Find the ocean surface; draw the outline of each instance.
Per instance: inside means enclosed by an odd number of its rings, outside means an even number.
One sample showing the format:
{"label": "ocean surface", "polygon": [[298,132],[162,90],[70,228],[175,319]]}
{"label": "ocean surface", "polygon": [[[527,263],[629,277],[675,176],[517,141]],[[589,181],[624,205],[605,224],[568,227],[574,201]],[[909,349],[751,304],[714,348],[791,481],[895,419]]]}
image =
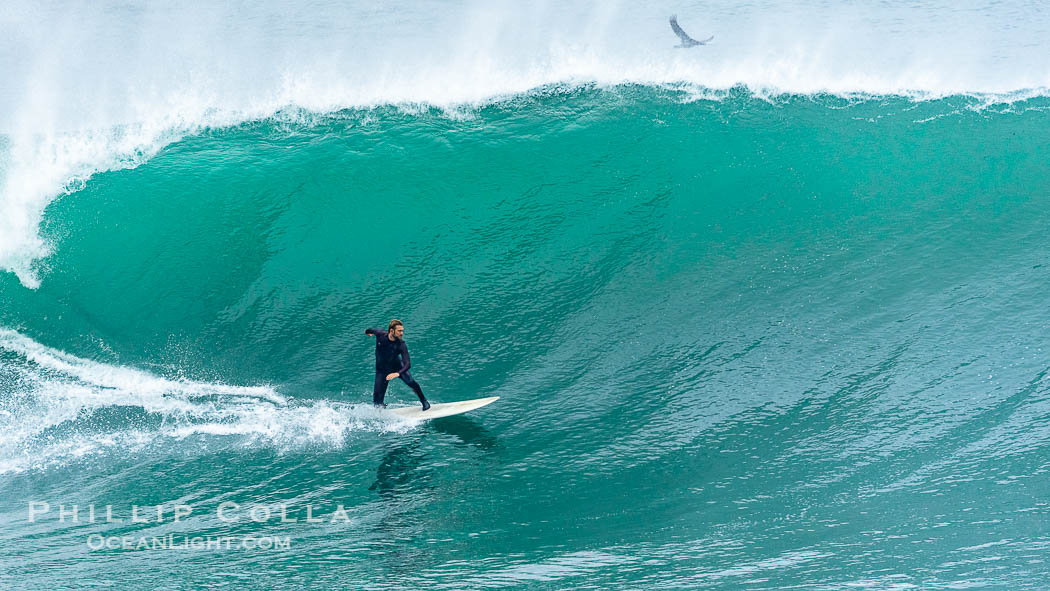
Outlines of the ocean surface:
{"label": "ocean surface", "polygon": [[[0,587],[7,589],[874,589],[1045,589],[1050,587],[1050,238],[1050,18],[1038,2],[505,3],[428,1],[412,3],[15,3],[0,19],[0,486]],[[402,319],[415,377],[435,403],[499,395],[499,402],[465,415],[412,424],[370,407],[374,343],[362,331]],[[666,21],[671,14],[707,46],[681,50]],[[386,396],[393,406],[416,404],[412,391],[396,380]]]}

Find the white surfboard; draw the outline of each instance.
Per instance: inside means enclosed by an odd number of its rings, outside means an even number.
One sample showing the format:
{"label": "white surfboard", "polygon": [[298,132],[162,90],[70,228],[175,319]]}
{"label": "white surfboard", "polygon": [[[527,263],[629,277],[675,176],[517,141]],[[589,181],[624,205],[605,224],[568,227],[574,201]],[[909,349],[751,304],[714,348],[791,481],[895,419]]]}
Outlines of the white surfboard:
{"label": "white surfboard", "polygon": [[387,410],[404,418],[415,420],[426,420],[460,414],[483,407],[499,399],[499,396],[446,403],[432,403],[429,410],[423,411],[421,405],[416,405],[409,407],[395,408]]}

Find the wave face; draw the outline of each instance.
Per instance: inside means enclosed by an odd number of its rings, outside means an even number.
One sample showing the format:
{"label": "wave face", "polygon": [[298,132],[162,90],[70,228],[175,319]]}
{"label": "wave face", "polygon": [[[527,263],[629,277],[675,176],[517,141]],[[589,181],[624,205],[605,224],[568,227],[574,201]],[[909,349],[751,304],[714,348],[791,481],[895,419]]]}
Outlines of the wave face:
{"label": "wave face", "polygon": [[[1030,558],[1040,552],[1050,405],[1044,342],[1049,119],[1045,98],[998,106],[960,97],[931,101],[789,97],[770,102],[741,89],[712,102],[676,90],[623,86],[542,91],[458,113],[386,107],[248,123],[187,136],[135,168],[99,174],[46,209],[42,233],[54,246],[38,289],[25,288],[13,274],[0,275],[0,504],[20,549],[0,552],[1,571],[24,582],[56,546],[76,560],[68,580],[105,579],[111,567],[83,544],[89,529],[26,524],[26,502],[151,504],[190,499],[201,513],[193,530],[245,532],[210,515],[222,501],[344,504],[354,513],[351,524],[265,526],[299,540],[288,554],[240,555],[242,568],[274,578],[294,564],[305,585],[372,585],[378,568],[391,588],[440,581],[456,587],[545,584],[756,586],[991,586],[1037,588],[1047,572]],[[361,329],[403,318],[416,377],[435,401],[502,395],[480,414],[418,426],[391,423],[366,407],[371,387],[371,343]],[[208,554],[176,579],[187,588],[240,571]],[[130,572],[142,575],[183,555],[159,551],[135,553]],[[395,383],[390,400],[411,403],[411,392]],[[171,523],[131,531],[183,531]]]}
{"label": "wave face", "polygon": [[[321,4],[264,13],[250,26],[202,6],[192,27],[160,9],[71,10],[66,40],[124,18],[157,35],[104,37],[88,51],[118,59],[126,45],[148,47],[99,88],[23,120],[31,102],[10,89],[5,154],[0,292],[0,587],[67,589],[119,580],[128,589],[154,589],[159,571],[171,589],[236,586],[318,588],[523,587],[674,588],[1044,588],[1050,398],[1045,351],[1050,99],[1039,93],[995,95],[1042,85],[999,71],[994,85],[975,82],[981,69],[924,61],[963,88],[923,86],[924,96],[888,96],[889,88],[798,88],[732,75],[725,86],[696,74],[717,66],[666,48],[673,69],[637,47],[625,24],[635,8],[454,6],[437,19],[421,8],[400,13],[396,38],[389,10],[350,15]],[[361,329],[403,319],[416,379],[436,402],[499,395],[502,400],[476,413],[420,425],[395,421],[370,408],[372,343]],[[281,535],[293,540],[288,550],[119,551],[89,548],[89,535]],[[356,42],[375,49],[372,87],[335,76],[326,96],[303,84],[337,26],[348,22],[375,36],[345,40],[328,56],[334,72]],[[242,72],[220,51],[186,81],[191,32],[266,51],[270,66]],[[438,32],[466,23],[483,31],[475,61],[443,62],[452,40]],[[221,521],[217,508],[290,505],[298,522]],[[113,506],[122,523],[58,521],[58,505]],[[921,71],[893,54],[928,41],[897,31],[913,44],[889,48],[871,76]],[[889,6],[868,24],[875,31],[935,26],[900,19],[918,9]],[[566,54],[520,51],[549,20],[550,38],[582,47]],[[925,7],[933,24],[973,15],[1006,20],[1005,12]],[[771,5],[739,9],[757,30],[789,9]],[[45,6],[15,12],[16,25],[56,20],[62,11]],[[38,65],[2,65],[45,91],[43,57]],[[130,507],[161,504],[167,520],[132,523]],[[506,76],[460,87],[449,72]],[[724,24],[715,34],[742,26],[721,8],[703,14]],[[26,517],[30,502],[49,502],[52,513],[33,523]],[[649,79],[631,84],[631,63],[655,63]],[[1039,20],[1018,18],[1015,52]],[[395,382],[387,400],[412,404],[412,392]],[[643,38],[665,41],[663,11]],[[770,63],[756,48],[723,59]],[[300,64],[303,78],[282,78],[281,60]],[[201,94],[178,106],[180,80]],[[190,519],[171,521],[177,503],[194,507]],[[75,109],[107,104],[93,113],[79,128]],[[54,77],[65,93],[88,79]],[[306,505],[326,517],[321,524],[303,520]],[[839,60],[834,42],[826,41],[824,59]],[[26,26],[20,40],[44,45]],[[265,41],[235,32],[272,31]],[[848,21],[833,8],[820,19]],[[328,519],[339,505],[348,521]]]}

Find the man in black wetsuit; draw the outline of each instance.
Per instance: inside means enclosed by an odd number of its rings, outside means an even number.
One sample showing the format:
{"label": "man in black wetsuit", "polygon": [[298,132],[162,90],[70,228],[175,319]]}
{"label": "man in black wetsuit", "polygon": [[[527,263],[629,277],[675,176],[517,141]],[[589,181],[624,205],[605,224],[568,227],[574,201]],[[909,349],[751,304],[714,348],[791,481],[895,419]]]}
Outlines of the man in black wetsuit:
{"label": "man in black wetsuit", "polygon": [[371,328],[366,329],[365,334],[376,337],[376,372],[374,385],[373,402],[376,407],[385,407],[384,399],[389,380],[399,377],[415,392],[423,407],[423,411],[428,410],[431,406],[424,396],[419,385],[408,372],[411,366],[407,346],[402,338],[404,330],[401,321],[395,319],[390,321],[387,332]]}

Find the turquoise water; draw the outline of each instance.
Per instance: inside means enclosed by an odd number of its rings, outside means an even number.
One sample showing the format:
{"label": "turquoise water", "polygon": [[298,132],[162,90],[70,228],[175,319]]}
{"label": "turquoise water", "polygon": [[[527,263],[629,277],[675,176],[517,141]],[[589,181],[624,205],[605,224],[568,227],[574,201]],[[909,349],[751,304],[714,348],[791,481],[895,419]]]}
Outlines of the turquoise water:
{"label": "turquoise water", "polygon": [[[491,589],[1046,589],[1050,532],[1050,366],[1045,345],[1050,211],[1050,100],[1044,20],[1038,6],[920,3],[828,8],[820,3],[674,6],[424,3],[408,8],[266,2],[251,6],[18,6],[0,26],[0,49],[14,43],[32,60],[1,58],[0,187],[0,587],[18,589]],[[403,320],[415,377],[433,402],[500,396],[499,402],[462,416],[421,423],[403,422],[370,407],[374,344],[362,331],[393,319]],[[676,10],[686,30],[716,42],[695,52],[673,50],[665,17]],[[395,381],[386,398],[393,405],[416,404],[411,390]]]}
{"label": "turquoise water", "polygon": [[[981,108],[978,101],[785,97],[771,103],[738,90],[717,101],[686,101],[676,91],[624,86],[534,92],[462,114],[383,108],[310,116],[300,113],[203,132],[171,144],[139,167],[100,174],[47,208],[41,233],[55,245],[37,289],[24,288],[12,273],[0,277],[0,424],[1,579],[10,586],[74,588],[90,583],[172,588],[222,586],[330,588],[485,587],[938,588],[1041,588],[1046,584],[1048,388],[1041,317],[1045,309],[1048,122],[1045,99]],[[369,408],[372,345],[361,329],[404,319],[416,378],[437,402],[500,395],[502,400],[473,414],[417,425],[395,422]],[[279,550],[93,550],[90,535],[289,535],[291,548]],[[132,524],[59,522],[59,504],[104,505],[128,518],[132,505],[164,505],[165,522]],[[247,507],[288,504],[300,523],[220,521],[214,512],[227,500]],[[306,504],[327,518],[343,504],[350,522],[301,523]],[[50,514],[29,523],[30,501],[56,505]],[[398,382],[387,399],[411,405],[413,394]],[[190,504],[193,516],[173,523],[175,504]]]}

